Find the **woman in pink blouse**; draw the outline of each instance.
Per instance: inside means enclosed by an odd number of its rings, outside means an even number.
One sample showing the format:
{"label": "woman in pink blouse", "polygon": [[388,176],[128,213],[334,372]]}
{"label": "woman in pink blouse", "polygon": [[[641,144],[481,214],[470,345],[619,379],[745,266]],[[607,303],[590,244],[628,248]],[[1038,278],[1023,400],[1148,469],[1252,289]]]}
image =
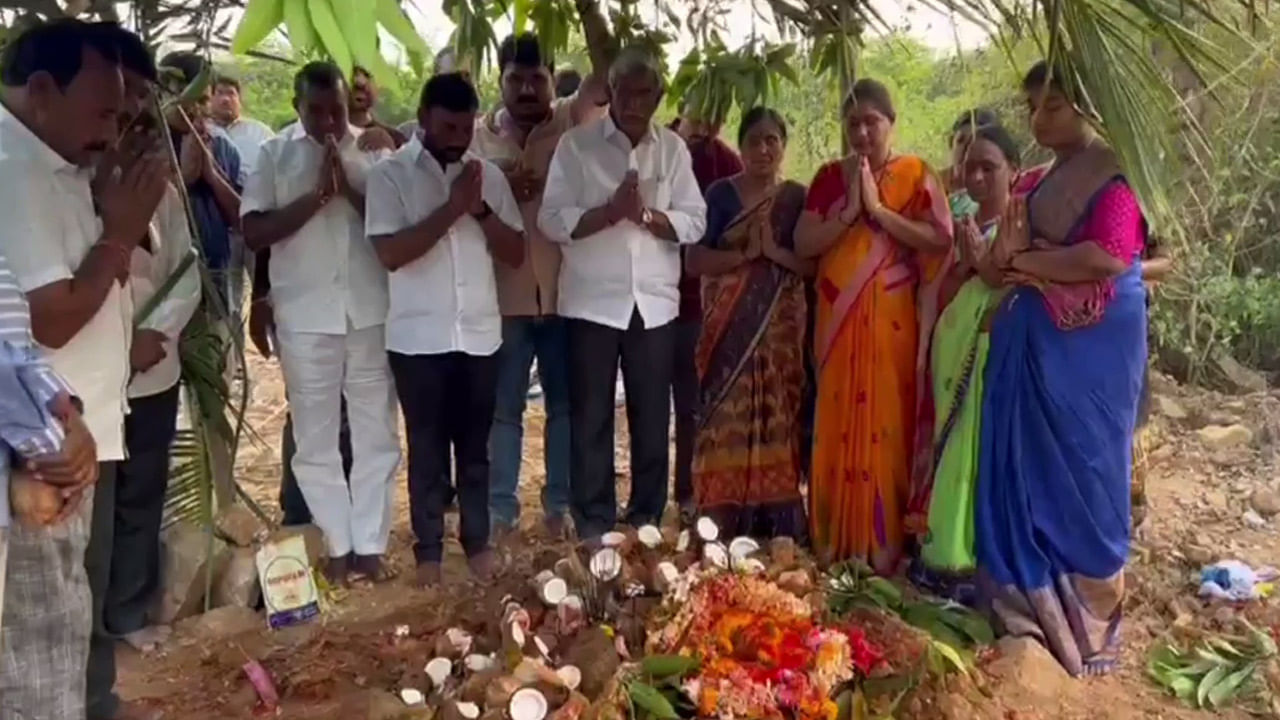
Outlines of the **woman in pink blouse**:
{"label": "woman in pink blouse", "polygon": [[1083,107],[1085,95],[1042,62],[1029,72],[1023,83],[1036,142],[1054,152],[1055,160],[1045,168],[1028,173],[1021,183],[1026,195],[1014,200],[998,231],[993,252],[1008,281],[1016,286],[1003,300],[993,319],[984,383],[981,459],[974,506],[979,591],[1002,631],[1037,638],[1074,675],[1104,673],[1114,665],[1123,596],[1123,575],[1130,539],[1130,452],[1147,353],[1145,297],[1140,260],[1146,234],[1144,217],[1112,150],[1097,136]]}

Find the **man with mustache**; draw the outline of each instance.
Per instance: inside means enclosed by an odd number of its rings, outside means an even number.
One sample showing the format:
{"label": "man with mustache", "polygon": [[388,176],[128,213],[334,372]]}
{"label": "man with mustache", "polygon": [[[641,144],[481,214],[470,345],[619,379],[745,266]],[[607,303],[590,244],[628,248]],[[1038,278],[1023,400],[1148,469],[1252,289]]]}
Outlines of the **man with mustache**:
{"label": "man with mustache", "polygon": [[[380,583],[395,574],[384,559],[390,530],[393,481],[401,458],[395,423],[394,390],[385,352],[384,326],[387,310],[387,277],[364,234],[365,177],[378,155],[357,149],[356,130],[348,123],[348,86],[336,64],[311,61],[296,73],[294,104],[300,123],[265,142],[248,178],[242,206],[244,236],[250,251],[272,250],[269,269],[279,355],[291,409],[297,451],[291,464],[309,508],[326,539],[330,559],[326,575],[339,586],[356,576]],[[349,489],[339,450],[339,406],[346,397],[353,452]]]}
{"label": "man with mustache", "polygon": [[[97,171],[107,174],[92,187],[90,170],[98,156],[116,143],[124,92],[117,41],[98,26],[64,19],[32,28],[7,45],[0,63],[0,174],[22,181],[6,183],[0,197],[0,246],[29,302],[34,339],[49,350],[52,365],[83,400],[87,425],[97,445],[100,464],[92,500],[64,525],[32,532],[12,543],[6,579],[6,620],[0,640],[0,714],[9,717],[84,717],[86,713],[85,657],[92,657],[86,712],[91,720],[146,717],[137,707],[117,702],[106,674],[97,675],[92,668],[109,668],[102,653],[115,650],[101,631],[101,604],[110,553],[100,552],[106,534],[95,532],[96,547],[90,539],[91,516],[94,530],[111,527],[118,462],[124,459],[124,424],[134,310],[128,282],[133,251],[142,240],[169,182],[167,159],[145,152],[131,154]],[[85,571],[93,585],[92,604]]]}
{"label": "man with mustache", "polygon": [[456,459],[461,542],[473,575],[487,580],[493,563],[489,545],[489,436],[494,414],[497,354],[503,338],[494,269],[495,261],[514,267],[524,259],[521,213],[500,170],[470,153],[479,101],[471,82],[457,73],[432,76],[423,87],[418,114],[421,129],[411,141],[370,172],[365,228],[384,266],[391,272],[386,344],[408,433],[410,505],[419,585],[430,586],[440,583],[443,548],[443,517],[449,486],[444,471],[450,450]]}
{"label": "man with mustache", "polygon": [[376,149],[369,146],[375,137],[386,135],[378,138],[377,143],[381,145],[389,141],[393,148],[398,148],[407,142],[407,136],[401,133],[398,129],[378,121],[374,114],[373,110],[378,98],[378,88],[376,82],[367,69],[357,66],[352,71],[352,84],[349,109],[351,125],[365,131],[361,135],[362,149]]}
{"label": "man with mustache", "polygon": [[501,73],[502,105],[478,122],[471,150],[503,169],[517,201],[521,204],[528,241],[526,261],[515,267],[495,265],[500,307],[503,315],[495,416],[491,437],[490,514],[495,537],[501,537],[518,527],[520,505],[517,490],[522,457],[523,419],[528,394],[530,370],[536,356],[547,416],[544,437],[545,486],[542,495],[544,529],[555,539],[564,533],[569,501],[569,465],[570,443],[567,338],[564,319],[557,315],[557,293],[561,250],[538,229],[536,219],[547,169],[558,140],[570,127],[602,117],[609,96],[602,77],[594,76],[571,99],[554,100],[553,69],[544,59],[536,34],[529,32],[506,37],[498,52]]}
{"label": "man with mustache", "polygon": [[544,233],[563,247],[558,310],[568,321],[571,428],[571,506],[578,537],[591,544],[615,526],[617,510],[614,470],[614,388],[621,359],[631,440],[631,495],[624,520],[634,526],[660,523],[668,494],[670,395],[680,272],[680,246],[698,242],[704,231],[706,210],[685,143],[676,133],[652,122],[665,89],[665,79],[656,60],[640,49],[628,48],[619,55],[609,70],[610,104],[607,117],[570,130],[560,139],[548,172],[538,221]]}

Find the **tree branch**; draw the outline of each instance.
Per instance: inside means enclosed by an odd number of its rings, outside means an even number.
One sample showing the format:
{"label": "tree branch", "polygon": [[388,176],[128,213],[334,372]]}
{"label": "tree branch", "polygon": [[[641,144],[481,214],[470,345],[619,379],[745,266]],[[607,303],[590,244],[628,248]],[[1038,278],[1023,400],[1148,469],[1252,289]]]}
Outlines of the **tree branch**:
{"label": "tree branch", "polygon": [[601,11],[598,0],[575,0],[575,5],[578,12],[592,66],[592,73],[602,79],[606,77],[610,66],[619,51],[616,39],[612,34]]}

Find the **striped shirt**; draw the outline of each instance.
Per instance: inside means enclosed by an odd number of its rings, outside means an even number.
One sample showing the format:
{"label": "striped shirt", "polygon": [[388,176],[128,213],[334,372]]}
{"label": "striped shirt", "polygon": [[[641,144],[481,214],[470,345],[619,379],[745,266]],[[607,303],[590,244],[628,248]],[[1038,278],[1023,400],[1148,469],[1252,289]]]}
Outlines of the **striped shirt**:
{"label": "striped shirt", "polygon": [[0,254],[0,528],[9,525],[8,477],[14,454],[26,460],[60,452],[64,437],[62,427],[51,411],[52,401],[59,395],[72,394],[68,385],[52,370],[35,344],[31,333],[28,305],[4,257]]}

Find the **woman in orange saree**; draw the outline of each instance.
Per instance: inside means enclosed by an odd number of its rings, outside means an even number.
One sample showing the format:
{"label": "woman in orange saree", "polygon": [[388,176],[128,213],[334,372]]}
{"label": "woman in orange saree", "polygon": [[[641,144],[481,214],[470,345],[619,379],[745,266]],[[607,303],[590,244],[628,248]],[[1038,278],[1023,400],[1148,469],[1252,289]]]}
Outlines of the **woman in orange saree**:
{"label": "woman in orange saree", "polygon": [[916,443],[931,441],[933,405],[928,378],[928,342],[937,313],[938,288],[951,255],[952,229],[946,194],[939,180],[920,157],[893,154],[890,142],[896,114],[886,88],[872,79],[857,81],[842,109],[853,154],[817,171],[795,234],[798,254],[817,259],[815,349],[818,394],[809,500],[811,538],[821,558],[835,560],[858,557],[882,572],[893,572],[903,555],[905,510],[913,478],[926,480],[932,469],[913,466],[913,457],[926,458],[932,453],[916,451]]}

